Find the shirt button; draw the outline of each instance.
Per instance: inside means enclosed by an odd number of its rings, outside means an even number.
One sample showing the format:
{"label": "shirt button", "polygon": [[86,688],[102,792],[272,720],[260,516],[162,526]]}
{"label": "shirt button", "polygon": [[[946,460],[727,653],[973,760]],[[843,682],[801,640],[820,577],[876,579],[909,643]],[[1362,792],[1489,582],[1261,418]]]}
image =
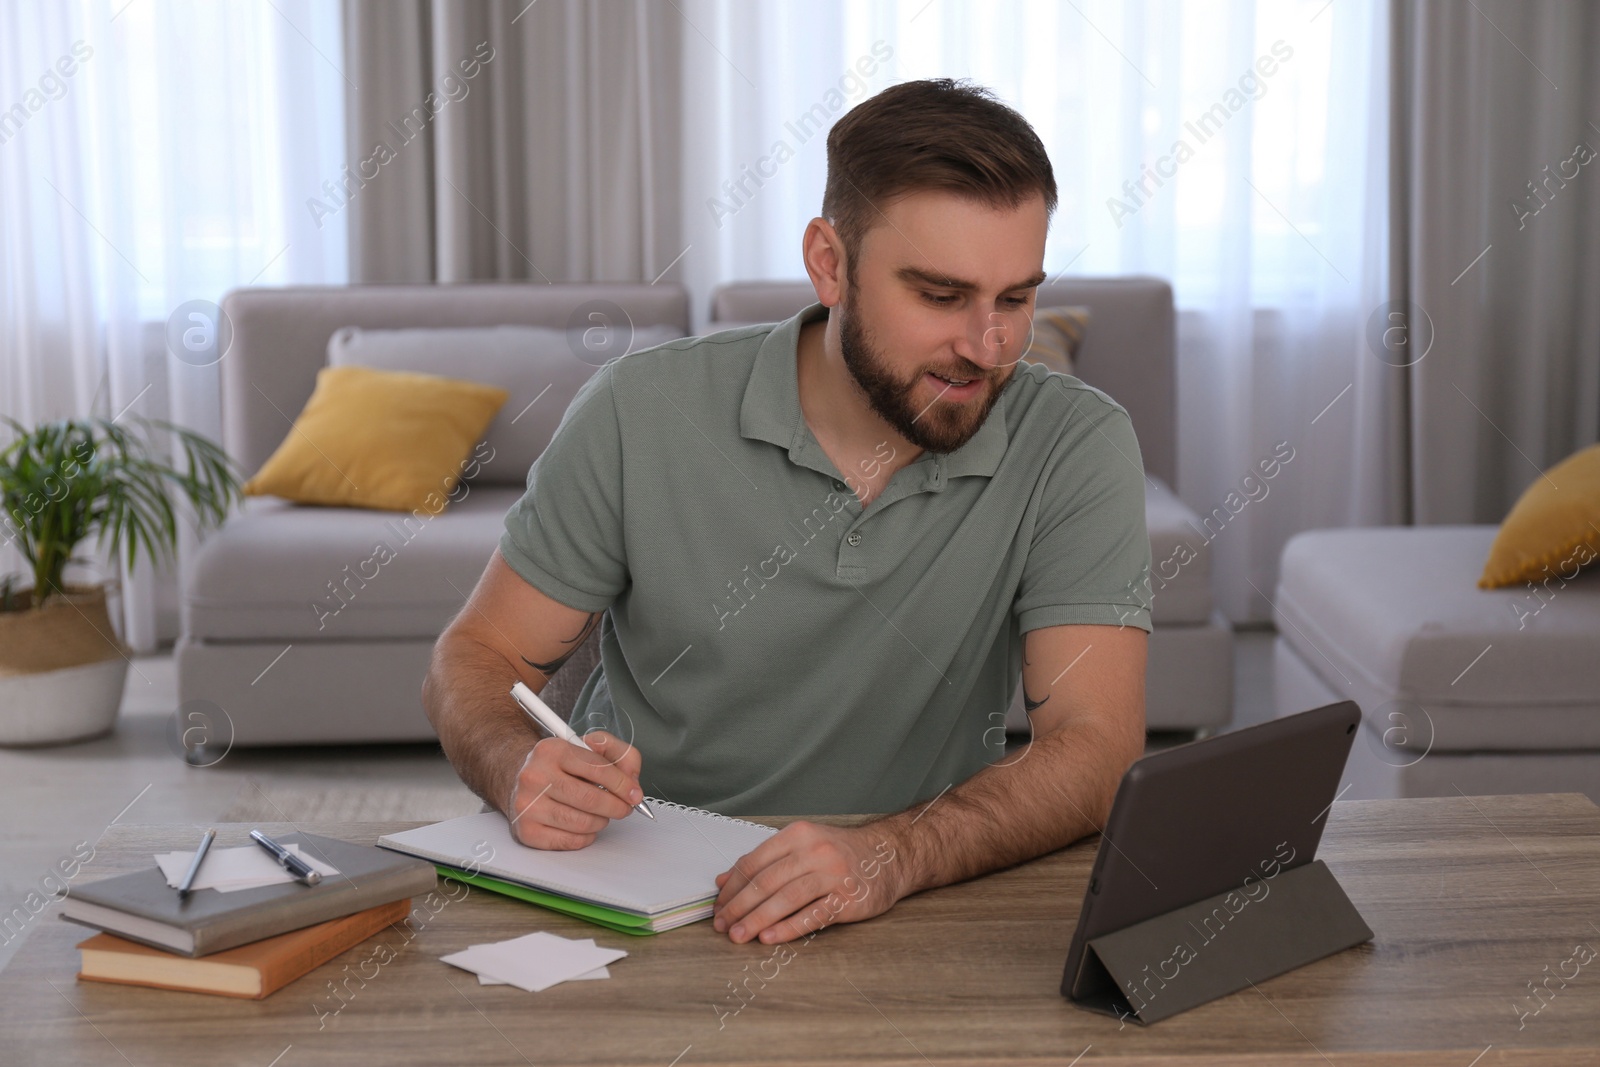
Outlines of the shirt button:
{"label": "shirt button", "polygon": [[844,491],[846,487],[844,483],[836,480],[832,483],[836,491]]}
{"label": "shirt button", "polygon": [[846,539],[847,543],[852,547],[858,546],[861,542],[862,538],[860,532],[851,532]]}

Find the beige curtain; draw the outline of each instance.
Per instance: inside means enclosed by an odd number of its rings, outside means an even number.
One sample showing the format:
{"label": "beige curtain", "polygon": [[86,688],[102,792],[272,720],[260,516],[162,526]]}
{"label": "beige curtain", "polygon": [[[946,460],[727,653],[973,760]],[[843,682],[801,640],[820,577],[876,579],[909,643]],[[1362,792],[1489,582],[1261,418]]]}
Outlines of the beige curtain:
{"label": "beige curtain", "polygon": [[[1417,523],[1497,523],[1541,470],[1600,436],[1600,124],[1600,71],[1592,60],[1600,46],[1600,6],[1553,0],[1396,0],[1393,11],[1392,295],[1411,306],[1409,329],[1417,362],[1406,368],[1410,420],[1409,519]],[[1431,348],[1420,354],[1431,322]]]}
{"label": "beige curtain", "polygon": [[680,195],[682,26],[672,6],[629,0],[345,0],[348,175],[336,193],[349,215],[351,282],[526,280],[536,282],[657,280],[683,250]]}

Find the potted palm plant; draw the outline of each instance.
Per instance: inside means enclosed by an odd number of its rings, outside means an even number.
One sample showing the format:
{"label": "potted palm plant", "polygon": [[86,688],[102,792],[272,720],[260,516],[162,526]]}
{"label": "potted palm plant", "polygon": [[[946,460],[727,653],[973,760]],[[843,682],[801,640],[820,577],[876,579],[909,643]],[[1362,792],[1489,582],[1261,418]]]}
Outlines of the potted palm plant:
{"label": "potted palm plant", "polygon": [[[228,456],[206,438],[164,422],[135,419],[128,425],[92,416],[46,422],[31,429],[3,417],[15,437],[0,450],[0,545],[10,544],[20,553],[31,574],[0,579],[0,745],[48,744],[99,736],[114,725],[130,660],[108,617],[106,584],[67,584],[67,565],[85,562],[75,554],[82,543],[95,537],[113,560],[125,560],[130,572],[143,557],[153,564],[174,557],[180,524],[175,499],[187,501],[201,530],[222,524],[239,495],[239,483]],[[154,431],[170,433],[186,462],[177,466],[150,445]]]}

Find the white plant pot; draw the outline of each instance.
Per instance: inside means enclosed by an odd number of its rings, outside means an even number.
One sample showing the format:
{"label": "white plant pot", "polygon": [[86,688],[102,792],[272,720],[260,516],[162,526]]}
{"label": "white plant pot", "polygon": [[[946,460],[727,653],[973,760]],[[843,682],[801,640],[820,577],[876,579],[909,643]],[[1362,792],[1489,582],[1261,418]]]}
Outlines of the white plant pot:
{"label": "white plant pot", "polygon": [[88,739],[108,733],[114,726],[123,694],[128,661],[120,657],[51,671],[0,677],[0,746],[48,745]]}

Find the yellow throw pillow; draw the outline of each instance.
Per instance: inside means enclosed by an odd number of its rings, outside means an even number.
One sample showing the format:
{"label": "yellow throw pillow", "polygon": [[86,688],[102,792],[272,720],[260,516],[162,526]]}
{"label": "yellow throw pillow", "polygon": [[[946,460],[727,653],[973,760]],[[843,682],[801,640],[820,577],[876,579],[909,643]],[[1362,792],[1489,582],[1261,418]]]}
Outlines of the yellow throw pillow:
{"label": "yellow throw pillow", "polygon": [[1600,444],[1578,451],[1532,482],[1500,526],[1478,585],[1486,589],[1555,577],[1571,579],[1580,567],[1600,557]]}
{"label": "yellow throw pillow", "polygon": [[1033,336],[1029,349],[1024,353],[1023,358],[1046,366],[1050,369],[1068,375],[1075,375],[1075,360],[1089,322],[1090,312],[1086,306],[1036,308],[1033,323]]}
{"label": "yellow throw pillow", "polygon": [[355,365],[321,369],[312,395],[281,445],[243,488],[246,495],[274,495],[297,503],[439,513],[460,477],[469,454],[509,395],[503,388],[419,373],[383,371]]}

